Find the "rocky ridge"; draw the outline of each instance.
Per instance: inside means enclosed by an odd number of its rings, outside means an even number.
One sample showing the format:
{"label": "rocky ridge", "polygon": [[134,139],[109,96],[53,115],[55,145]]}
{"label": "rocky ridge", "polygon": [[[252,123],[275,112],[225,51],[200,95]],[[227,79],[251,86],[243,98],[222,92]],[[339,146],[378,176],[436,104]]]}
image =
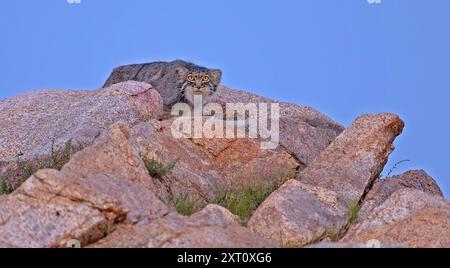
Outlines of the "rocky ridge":
{"label": "rocky ridge", "polygon": [[[281,102],[280,147],[270,150],[260,150],[260,139],[175,139],[170,132],[173,119],[161,119],[164,101],[152,86],[143,82],[127,81],[94,91],[39,91],[0,101],[0,179],[13,185],[23,165],[40,157],[51,157],[52,150],[62,150],[68,140],[85,144],[74,152],[60,170],[44,168],[36,171],[12,193],[0,196],[0,247],[66,247],[76,240],[84,247],[363,247],[370,241],[377,241],[384,247],[450,247],[450,206],[434,180],[423,171],[412,171],[386,179],[378,179],[393,148],[394,139],[403,131],[404,122],[395,114],[362,115],[346,128],[312,108]],[[244,91],[233,90],[222,86],[209,102],[225,103],[230,102],[255,103],[273,101]],[[240,189],[255,204],[248,218],[235,214],[249,205],[229,198]],[[258,188],[269,184],[271,188]],[[256,189],[266,189],[262,194]]]}

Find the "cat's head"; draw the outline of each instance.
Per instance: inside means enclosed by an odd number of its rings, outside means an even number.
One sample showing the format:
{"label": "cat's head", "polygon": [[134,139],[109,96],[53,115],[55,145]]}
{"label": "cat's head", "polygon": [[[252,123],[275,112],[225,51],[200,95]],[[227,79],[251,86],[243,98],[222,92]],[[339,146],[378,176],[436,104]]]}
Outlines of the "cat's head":
{"label": "cat's head", "polygon": [[195,68],[189,69],[184,67],[176,68],[176,76],[177,82],[181,87],[182,93],[184,96],[184,100],[191,105],[193,105],[195,95],[201,95],[204,99],[209,96],[215,93],[220,83],[222,75],[222,70],[212,70],[205,68]]}

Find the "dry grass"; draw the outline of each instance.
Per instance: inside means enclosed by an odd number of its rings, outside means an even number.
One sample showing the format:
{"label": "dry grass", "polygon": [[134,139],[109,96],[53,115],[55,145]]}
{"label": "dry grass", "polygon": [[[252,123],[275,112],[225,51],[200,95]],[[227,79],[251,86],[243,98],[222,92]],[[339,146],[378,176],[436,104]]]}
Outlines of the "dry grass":
{"label": "dry grass", "polygon": [[74,146],[71,139],[65,143],[64,147],[60,150],[56,150],[53,141],[52,143],[50,155],[49,157],[41,158],[37,158],[27,161],[22,161],[19,157],[17,160],[17,165],[18,169],[12,177],[16,178],[16,184],[9,183],[6,178],[0,178],[0,195],[4,194],[8,194],[12,192],[20,186],[24,182],[36,172],[42,169],[52,169],[61,170],[64,165],[68,163],[74,154],[78,151],[83,149],[86,145],[79,144],[78,146]]}

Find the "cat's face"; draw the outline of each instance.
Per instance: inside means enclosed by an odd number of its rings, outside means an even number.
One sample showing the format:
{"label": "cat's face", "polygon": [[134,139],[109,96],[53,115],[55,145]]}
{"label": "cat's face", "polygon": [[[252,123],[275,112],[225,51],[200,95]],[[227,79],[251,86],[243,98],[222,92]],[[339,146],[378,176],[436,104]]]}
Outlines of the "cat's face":
{"label": "cat's face", "polygon": [[178,82],[181,86],[182,94],[184,94],[184,99],[188,104],[193,105],[195,95],[201,95],[204,101],[206,97],[208,97],[215,93],[219,84],[220,84],[222,73],[220,70],[216,70],[200,69],[190,71],[186,68],[178,68],[176,72]]}

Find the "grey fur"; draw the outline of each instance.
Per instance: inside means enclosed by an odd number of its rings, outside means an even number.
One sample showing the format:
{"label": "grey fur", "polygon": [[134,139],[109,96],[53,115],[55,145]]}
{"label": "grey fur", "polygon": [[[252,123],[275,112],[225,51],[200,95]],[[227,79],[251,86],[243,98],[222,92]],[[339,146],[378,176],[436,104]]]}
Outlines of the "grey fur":
{"label": "grey fur", "polygon": [[183,85],[186,86],[186,77],[191,73],[204,73],[211,76],[211,94],[214,93],[221,80],[221,70],[211,70],[207,68],[196,65],[192,63],[179,60],[169,62],[157,62],[142,64],[137,64],[122,66],[114,69],[112,73],[106,82],[103,87],[107,87],[120,82],[131,80],[149,83],[159,92],[163,99],[165,107],[169,108],[175,103],[186,100],[183,90]]}

